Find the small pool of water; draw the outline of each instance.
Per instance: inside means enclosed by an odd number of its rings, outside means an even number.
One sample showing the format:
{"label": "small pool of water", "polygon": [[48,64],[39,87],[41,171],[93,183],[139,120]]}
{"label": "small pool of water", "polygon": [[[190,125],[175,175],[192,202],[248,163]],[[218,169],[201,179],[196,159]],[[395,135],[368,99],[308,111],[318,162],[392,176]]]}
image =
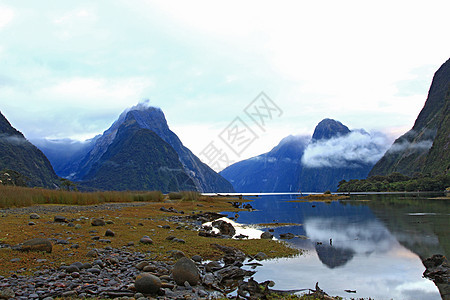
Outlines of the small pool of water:
{"label": "small pool of water", "polygon": [[[296,197],[282,196],[264,196],[253,198],[251,205],[257,210],[240,212],[236,222],[247,224],[273,223],[275,222],[300,224],[294,226],[272,227],[276,239],[282,233],[291,233],[309,238],[295,238],[286,241],[293,246],[306,250],[303,255],[293,258],[280,259],[263,262],[263,266],[256,269],[255,279],[259,281],[272,280],[276,283],[274,288],[286,290],[314,288],[316,283],[328,294],[347,298],[404,299],[441,299],[438,287],[431,281],[422,277],[424,270],[421,260],[434,254],[447,254],[449,247],[449,219],[450,209],[446,200],[431,200],[424,197],[397,195],[387,195],[353,196],[349,201],[317,202],[288,202]],[[350,294],[344,290],[357,291]],[[231,218],[236,213],[228,213]]]}

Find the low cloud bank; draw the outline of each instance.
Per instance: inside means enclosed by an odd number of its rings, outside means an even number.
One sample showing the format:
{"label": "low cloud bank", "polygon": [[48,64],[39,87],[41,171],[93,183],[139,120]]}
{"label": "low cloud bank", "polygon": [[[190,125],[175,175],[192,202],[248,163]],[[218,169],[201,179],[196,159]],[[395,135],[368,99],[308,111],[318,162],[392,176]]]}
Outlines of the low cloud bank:
{"label": "low cloud bank", "polygon": [[390,143],[385,135],[379,133],[369,134],[364,131],[353,131],[347,135],[327,140],[319,140],[308,145],[302,158],[302,162],[304,166],[312,168],[327,167],[334,167],[338,168],[345,167],[351,167],[356,168],[368,164],[375,164],[384,154],[389,147]]}
{"label": "low cloud bank", "polygon": [[392,146],[389,150],[389,153],[401,152],[407,149],[414,150],[427,150],[431,148],[433,144],[433,140],[424,140],[426,141],[422,141],[415,143],[411,143],[406,141],[394,144]]}

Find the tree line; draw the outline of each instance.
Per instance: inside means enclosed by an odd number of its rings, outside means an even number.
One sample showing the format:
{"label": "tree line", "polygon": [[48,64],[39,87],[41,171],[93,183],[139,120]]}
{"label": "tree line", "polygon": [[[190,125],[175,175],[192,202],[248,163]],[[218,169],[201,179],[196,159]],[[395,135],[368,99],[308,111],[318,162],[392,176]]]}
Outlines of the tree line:
{"label": "tree line", "polygon": [[344,180],[340,181],[338,185],[338,192],[389,192],[393,191],[398,192],[431,191],[443,191],[450,186],[450,174],[444,174],[436,176],[432,176],[429,174],[416,173],[411,177],[398,173],[393,173],[386,176],[379,175],[375,175],[365,179],[353,179],[348,181]]}

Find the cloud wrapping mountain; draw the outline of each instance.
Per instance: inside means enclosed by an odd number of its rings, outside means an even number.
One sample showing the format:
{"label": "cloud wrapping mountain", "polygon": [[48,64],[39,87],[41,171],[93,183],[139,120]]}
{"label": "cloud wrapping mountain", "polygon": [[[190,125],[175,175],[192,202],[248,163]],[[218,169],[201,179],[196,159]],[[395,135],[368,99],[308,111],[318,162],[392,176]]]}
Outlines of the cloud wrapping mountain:
{"label": "cloud wrapping mountain", "polygon": [[332,167],[336,168],[341,167],[357,167],[361,164],[375,164],[383,155],[390,145],[387,139],[382,133],[369,134],[364,131],[353,131],[344,136],[340,136],[329,139],[324,139],[316,141],[312,141],[306,148],[301,161],[305,167],[309,168]]}

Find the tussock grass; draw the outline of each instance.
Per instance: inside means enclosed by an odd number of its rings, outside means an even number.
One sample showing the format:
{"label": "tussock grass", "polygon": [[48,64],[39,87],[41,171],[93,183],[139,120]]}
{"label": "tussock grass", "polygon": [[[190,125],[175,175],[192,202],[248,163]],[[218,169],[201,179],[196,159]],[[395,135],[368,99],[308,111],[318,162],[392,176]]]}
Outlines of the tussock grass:
{"label": "tussock grass", "polygon": [[0,208],[17,207],[22,207],[43,204],[83,205],[89,205],[113,202],[131,202],[135,201],[148,202],[158,202],[163,200],[163,194],[159,191],[132,192],[128,191],[122,192],[115,191],[95,192],[82,192],[34,188],[0,185]]}
{"label": "tussock grass", "polygon": [[169,199],[172,200],[192,201],[197,201],[204,197],[198,192],[196,191],[182,191],[180,192],[170,192],[168,195]]}

